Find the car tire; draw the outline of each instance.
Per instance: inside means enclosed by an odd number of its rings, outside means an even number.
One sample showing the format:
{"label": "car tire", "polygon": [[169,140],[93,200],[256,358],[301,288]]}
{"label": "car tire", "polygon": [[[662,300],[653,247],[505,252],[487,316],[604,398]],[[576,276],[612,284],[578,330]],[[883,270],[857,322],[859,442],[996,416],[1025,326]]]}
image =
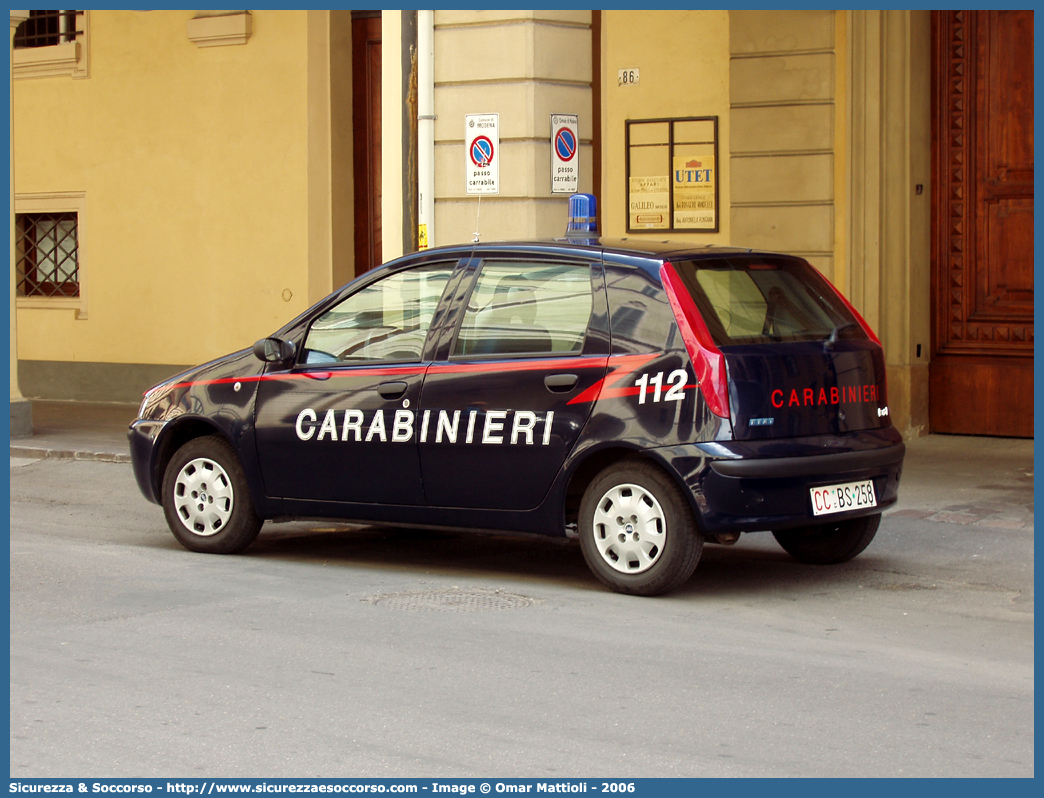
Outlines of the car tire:
{"label": "car tire", "polygon": [[860,518],[816,524],[795,529],[773,532],[775,538],[785,551],[800,562],[821,565],[842,563],[851,560],[867,548],[877,533],[881,518],[879,513]]}
{"label": "car tire", "polygon": [[692,575],[702,552],[703,540],[690,508],[678,486],[662,471],[650,463],[638,461],[624,461],[605,468],[588,486],[581,501],[578,529],[583,555],[594,575],[611,590],[626,594],[648,596],[666,593],[682,585]]}
{"label": "car tire", "polygon": [[243,551],[257,536],[263,523],[254,510],[243,469],[231,445],[221,437],[209,436],[191,440],[176,452],[166,468],[162,488],[162,502],[169,527],[179,542],[189,550],[209,553],[228,554]]}

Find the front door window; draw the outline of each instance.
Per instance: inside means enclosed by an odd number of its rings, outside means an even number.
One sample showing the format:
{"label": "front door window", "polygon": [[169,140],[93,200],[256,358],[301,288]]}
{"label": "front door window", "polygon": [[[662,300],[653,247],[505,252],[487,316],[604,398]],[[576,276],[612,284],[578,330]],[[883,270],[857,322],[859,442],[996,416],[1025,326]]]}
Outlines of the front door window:
{"label": "front door window", "polygon": [[421,359],[424,343],[433,317],[452,270],[450,265],[440,264],[394,274],[355,293],[320,316],[311,326],[304,345],[305,363],[359,363],[371,361],[417,361]]}

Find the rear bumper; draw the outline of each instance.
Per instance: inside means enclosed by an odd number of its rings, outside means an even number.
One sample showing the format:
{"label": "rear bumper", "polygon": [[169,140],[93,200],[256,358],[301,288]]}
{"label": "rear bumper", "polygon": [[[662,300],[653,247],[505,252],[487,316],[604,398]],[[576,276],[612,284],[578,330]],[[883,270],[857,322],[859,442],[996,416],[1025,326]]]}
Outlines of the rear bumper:
{"label": "rear bumper", "polygon": [[848,472],[859,472],[880,467],[889,467],[903,462],[906,446],[900,442],[891,446],[865,451],[834,452],[827,454],[796,457],[768,458],[749,460],[718,459],[710,462],[711,469],[720,476],[753,479],[782,479]]}
{"label": "rear bumper", "polygon": [[[690,488],[702,530],[707,534],[785,529],[833,520],[840,520],[879,513],[896,503],[905,449],[899,433],[890,428],[843,435],[744,443],[718,442],[693,446],[702,457],[682,457],[668,458]],[[812,509],[811,488],[862,481],[873,480],[877,506],[823,516],[815,516]]]}

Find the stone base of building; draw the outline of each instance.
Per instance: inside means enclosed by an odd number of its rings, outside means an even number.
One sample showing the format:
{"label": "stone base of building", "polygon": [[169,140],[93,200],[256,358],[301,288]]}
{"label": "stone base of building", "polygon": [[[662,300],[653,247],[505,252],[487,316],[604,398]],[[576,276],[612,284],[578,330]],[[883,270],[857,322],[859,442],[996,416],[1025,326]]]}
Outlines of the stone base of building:
{"label": "stone base of building", "polygon": [[33,434],[32,411],[32,406],[29,400],[23,399],[12,400],[10,404],[10,437],[14,438],[31,436]]}
{"label": "stone base of building", "polygon": [[31,399],[67,401],[138,404],[149,387],[189,368],[185,365],[20,360],[18,364],[18,380],[22,394]]}

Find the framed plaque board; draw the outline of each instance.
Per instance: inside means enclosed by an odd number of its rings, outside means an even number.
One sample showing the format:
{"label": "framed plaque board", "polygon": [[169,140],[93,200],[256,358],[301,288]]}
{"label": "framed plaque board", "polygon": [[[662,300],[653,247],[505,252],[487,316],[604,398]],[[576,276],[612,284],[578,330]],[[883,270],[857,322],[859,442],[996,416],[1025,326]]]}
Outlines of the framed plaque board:
{"label": "framed plaque board", "polygon": [[628,232],[659,231],[694,232],[718,232],[718,116],[670,119],[626,120],[626,131]]}

